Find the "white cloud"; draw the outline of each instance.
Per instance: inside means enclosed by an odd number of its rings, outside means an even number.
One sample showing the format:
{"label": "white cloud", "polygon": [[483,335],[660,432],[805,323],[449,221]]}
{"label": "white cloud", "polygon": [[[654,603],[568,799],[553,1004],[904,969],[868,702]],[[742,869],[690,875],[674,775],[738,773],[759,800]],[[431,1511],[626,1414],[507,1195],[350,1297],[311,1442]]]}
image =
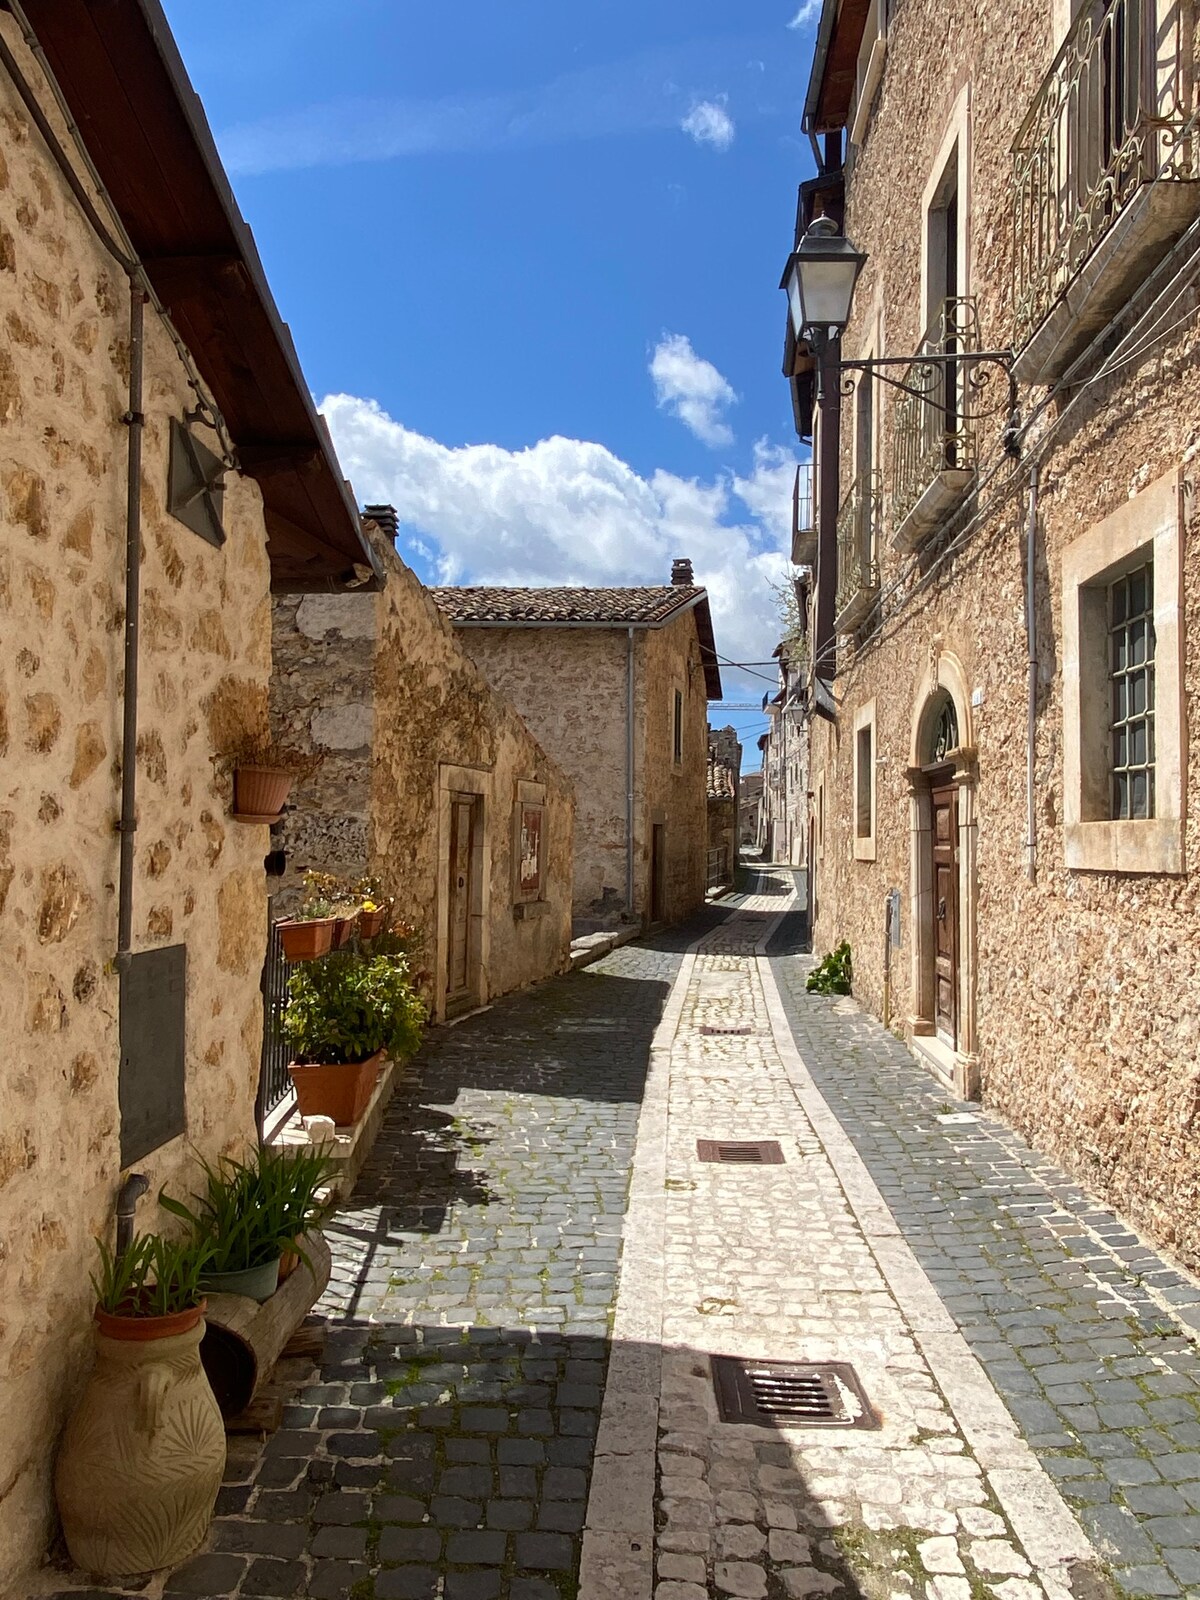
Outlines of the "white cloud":
{"label": "white cloud", "polygon": [[787,27],[794,30],[802,28],[817,20],[822,9],[822,0],[803,0],[792,20],[787,23]]}
{"label": "white cloud", "polygon": [[701,101],[694,105],[679,126],[699,144],[708,144],[718,151],[725,152],[732,145],[735,135],[735,124],[725,108],[725,96],[718,99]]}
{"label": "white cloud", "polygon": [[665,333],[652,352],[649,369],[653,381],[658,406],[677,416],[696,437],[712,447],[731,445],[734,436],[723,415],[725,408],[736,403],[738,398],[732,387],[714,365],[696,354],[687,335]]}
{"label": "white cloud", "polygon": [[[719,653],[735,660],[766,660],[777,640],[778,624],[768,584],[785,572],[793,460],[788,452],[761,443],[747,477],[719,475],[709,483],[660,470],[645,478],[600,444],[554,436],[515,452],[491,444],[448,447],[395,421],[375,402],[339,393],[321,402],[342,464],[361,502],[392,503],[400,516],[403,540],[435,547],[434,580],[448,583],[633,585],[666,583],[674,557],[690,557],[698,581],[708,586]],[[765,684],[729,670],[724,673],[727,697],[759,698]]]}

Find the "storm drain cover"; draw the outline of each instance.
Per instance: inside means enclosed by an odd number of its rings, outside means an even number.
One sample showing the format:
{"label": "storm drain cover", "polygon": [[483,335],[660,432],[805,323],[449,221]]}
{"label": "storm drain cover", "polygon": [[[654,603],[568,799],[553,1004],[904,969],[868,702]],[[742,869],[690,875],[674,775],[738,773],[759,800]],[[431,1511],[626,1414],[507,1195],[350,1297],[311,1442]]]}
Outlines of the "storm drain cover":
{"label": "storm drain cover", "polygon": [[699,1029],[700,1034],[705,1036],[722,1035],[736,1035],[743,1036],[750,1035],[753,1031],[751,1025],[745,1024],[702,1024]]}
{"label": "storm drain cover", "polygon": [[784,1158],[780,1144],[776,1141],[731,1141],[697,1140],[697,1153],[700,1161],[728,1164],[753,1165],[784,1164]]}
{"label": "storm drain cover", "polygon": [[797,1427],[804,1426],[877,1428],[881,1425],[865,1394],[854,1368],[848,1363],[821,1363],[753,1362],[725,1356],[710,1358],[720,1421],[771,1427]]}

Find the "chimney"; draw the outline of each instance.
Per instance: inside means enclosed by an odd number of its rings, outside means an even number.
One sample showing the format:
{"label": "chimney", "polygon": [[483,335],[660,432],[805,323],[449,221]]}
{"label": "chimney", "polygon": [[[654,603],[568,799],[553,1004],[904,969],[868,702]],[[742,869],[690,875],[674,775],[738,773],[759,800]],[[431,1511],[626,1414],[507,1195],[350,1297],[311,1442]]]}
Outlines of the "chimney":
{"label": "chimney", "polygon": [[393,506],[385,504],[365,505],[362,512],[363,517],[376,525],[384,536],[394,543],[398,534],[398,514]]}
{"label": "chimney", "polygon": [[677,558],[672,561],[671,582],[672,586],[694,586],[694,580],[692,561],[687,558]]}

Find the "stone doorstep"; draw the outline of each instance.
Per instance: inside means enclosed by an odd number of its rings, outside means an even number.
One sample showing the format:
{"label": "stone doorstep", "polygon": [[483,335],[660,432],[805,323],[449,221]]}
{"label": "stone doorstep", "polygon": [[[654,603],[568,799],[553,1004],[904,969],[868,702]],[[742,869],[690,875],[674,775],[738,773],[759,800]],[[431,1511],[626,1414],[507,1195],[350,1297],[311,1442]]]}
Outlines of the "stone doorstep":
{"label": "stone doorstep", "polygon": [[[332,1146],[326,1146],[325,1151],[336,1166],[331,1185],[342,1202],[349,1198],[381,1128],[385,1112],[397,1084],[408,1068],[408,1062],[387,1059],[384,1064],[363,1116],[351,1127],[338,1127]],[[307,1148],[309,1141],[297,1109],[269,1142],[285,1148]]]}
{"label": "stone doorstep", "polygon": [[935,1035],[911,1034],[908,1041],[910,1051],[920,1066],[926,1070],[955,1098],[962,1101],[977,1101],[981,1098],[978,1062],[974,1059],[963,1056]]}
{"label": "stone doorstep", "polygon": [[570,948],[570,969],[574,971],[594,963],[615,949],[631,942],[640,936],[642,931],[637,925],[611,932],[593,933],[572,941]]}

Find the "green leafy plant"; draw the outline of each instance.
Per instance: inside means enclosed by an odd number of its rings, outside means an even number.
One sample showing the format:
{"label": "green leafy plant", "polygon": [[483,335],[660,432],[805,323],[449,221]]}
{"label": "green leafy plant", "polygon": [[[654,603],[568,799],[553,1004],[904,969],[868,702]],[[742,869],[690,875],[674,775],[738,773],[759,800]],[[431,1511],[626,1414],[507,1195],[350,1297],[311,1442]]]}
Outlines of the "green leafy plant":
{"label": "green leafy plant", "polygon": [[852,966],[851,947],[847,941],[842,941],[833,951],[826,955],[808,976],[806,982],[806,989],[814,993],[847,995],[851,993],[852,977]]}
{"label": "green leafy plant", "polygon": [[100,1271],[89,1276],[100,1307],[111,1315],[143,1318],[165,1316],[195,1308],[203,1298],[200,1282],[209,1266],[211,1251],[207,1244],[190,1239],[180,1242],[170,1241],[155,1233],[137,1236],[119,1257],[101,1237],[96,1240],[100,1258]]}
{"label": "green leafy plant", "polygon": [[320,1152],[262,1147],[245,1162],[226,1157],[215,1166],[201,1159],[205,1183],[202,1194],[193,1194],[191,1205],[161,1191],[158,1199],[165,1210],[189,1224],[190,1238],[197,1248],[207,1248],[205,1274],[238,1272],[269,1264],[287,1250],[294,1250],[309,1264],[299,1240],[318,1221],[325,1210],[318,1193],[334,1169],[334,1163]]}
{"label": "green leafy plant", "polygon": [[288,997],[282,1017],[282,1030],[299,1063],[349,1064],[364,1061],[383,1048],[394,1058],[411,1054],[419,1045],[427,1010],[412,980],[403,935],[382,935],[371,943],[370,953],[351,947],[303,964],[288,981]]}

